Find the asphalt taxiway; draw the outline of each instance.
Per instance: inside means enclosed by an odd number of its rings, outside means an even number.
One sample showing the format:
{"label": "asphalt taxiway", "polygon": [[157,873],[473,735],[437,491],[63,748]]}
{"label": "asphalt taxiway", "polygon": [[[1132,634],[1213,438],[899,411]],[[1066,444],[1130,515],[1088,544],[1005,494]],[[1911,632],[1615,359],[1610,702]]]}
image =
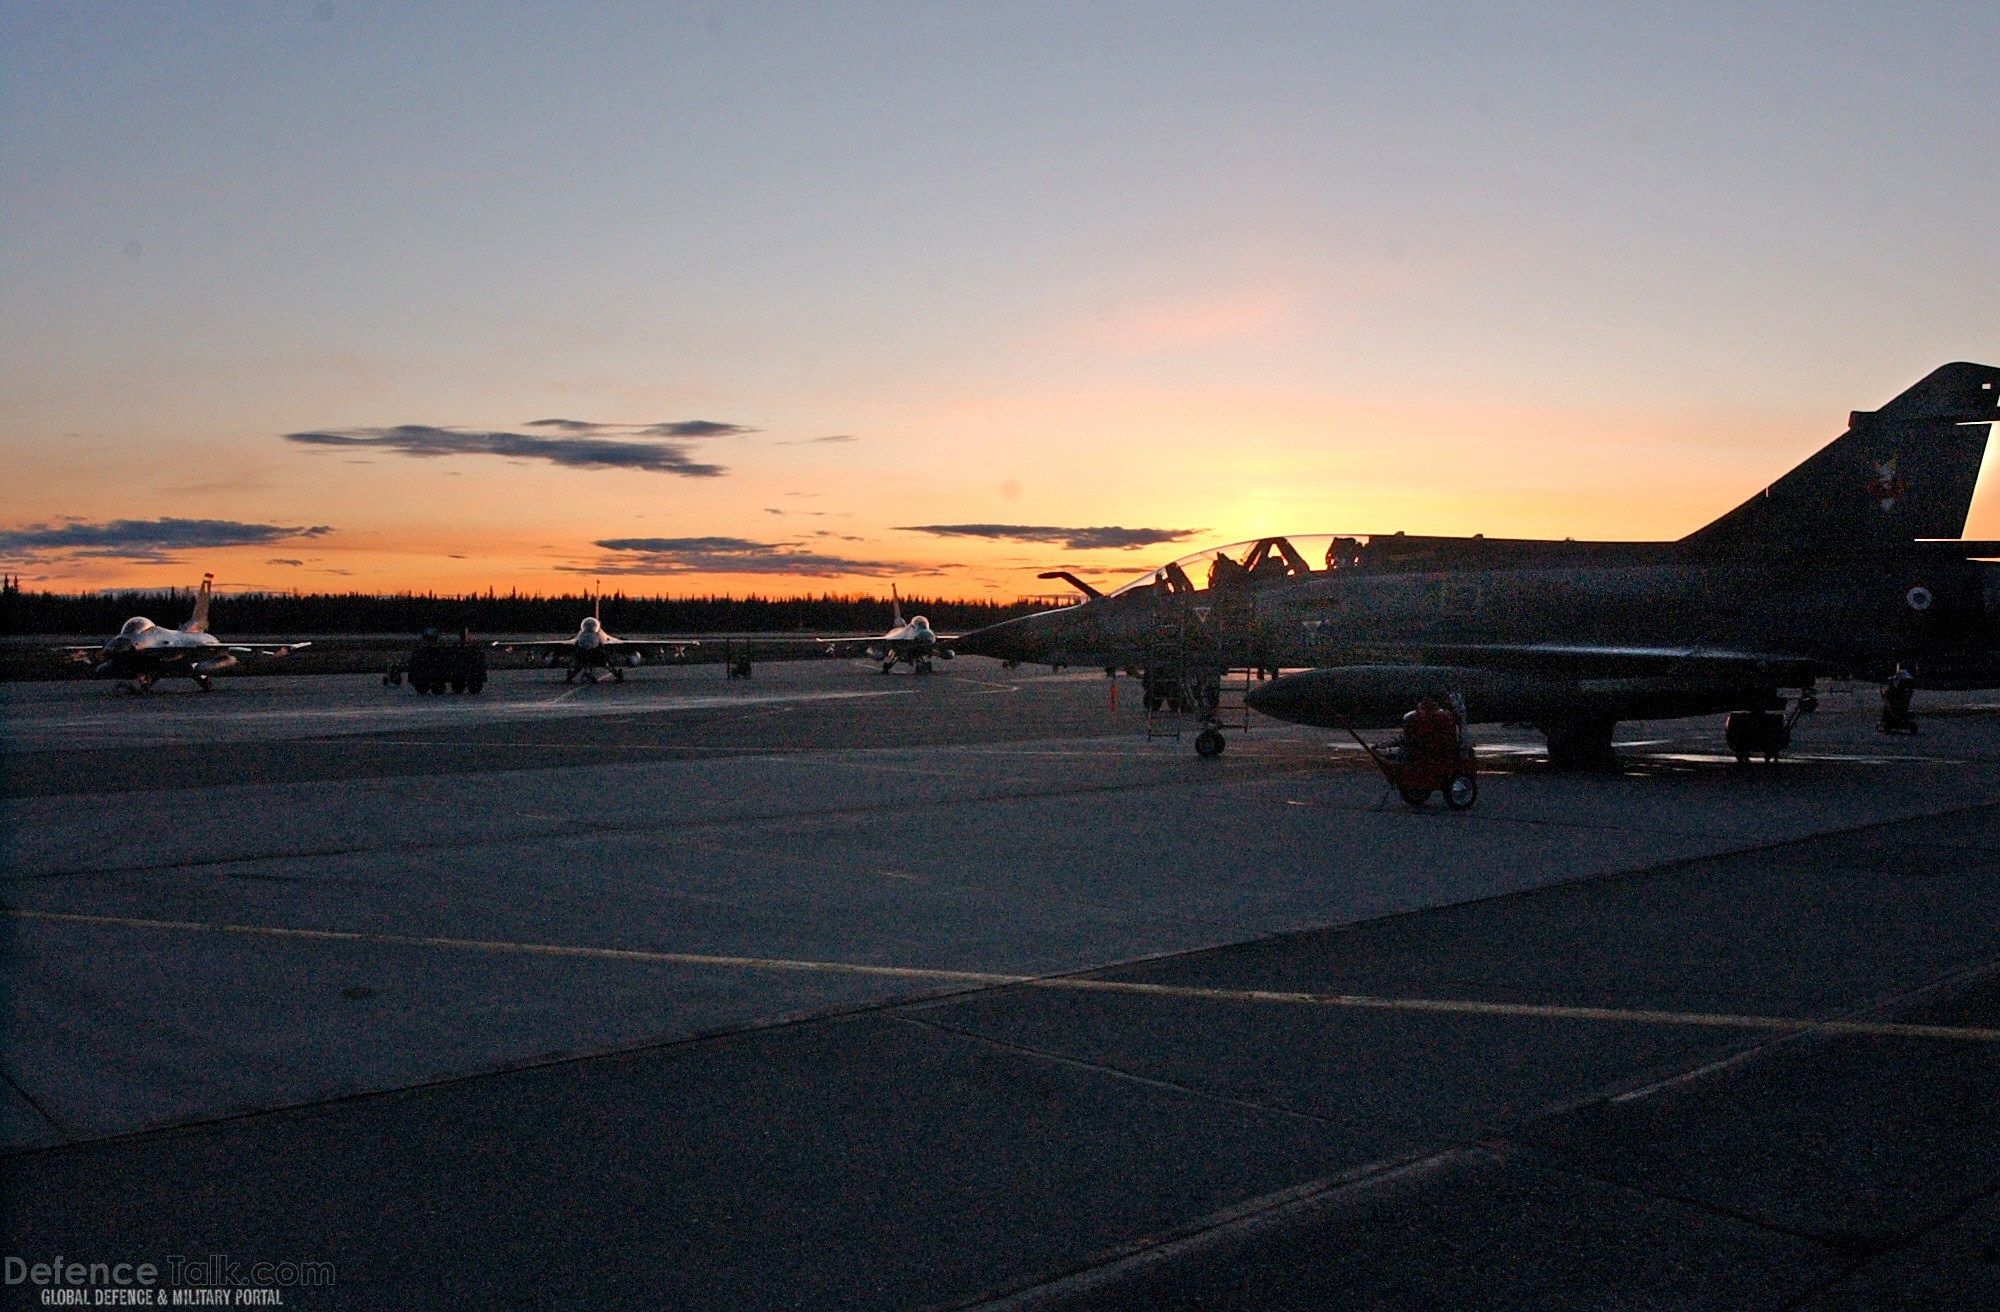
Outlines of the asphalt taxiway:
{"label": "asphalt taxiway", "polygon": [[1708,721],[1625,726],[1619,772],[1551,774],[1529,732],[1487,732],[1481,802],[1464,815],[1385,804],[1379,775],[1331,734],[1261,722],[1215,762],[1145,735],[1133,684],[1093,673],[1035,674],[962,659],[928,680],[833,661],[764,666],[743,682],[710,667],[642,670],[622,685],[568,686],[546,672],[500,672],[479,697],[423,697],[362,677],[227,680],[212,695],[45,683],[4,686],[6,1016],[0,1097],[6,1253],[162,1263],[177,1253],[337,1264],[332,1287],[289,1290],[287,1306],[1076,1307],[1907,1307],[2000,1302],[2000,1144],[1992,1095],[2000,1054],[2000,719],[1961,697],[1913,740],[1876,736],[1868,697],[1831,696],[1783,763],[1736,768]]}

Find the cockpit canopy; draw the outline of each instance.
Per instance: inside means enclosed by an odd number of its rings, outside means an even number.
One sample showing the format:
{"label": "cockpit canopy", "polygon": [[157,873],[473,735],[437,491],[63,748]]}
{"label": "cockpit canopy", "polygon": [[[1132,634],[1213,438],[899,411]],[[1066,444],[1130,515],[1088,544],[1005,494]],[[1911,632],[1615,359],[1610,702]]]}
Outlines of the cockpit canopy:
{"label": "cockpit canopy", "polygon": [[1161,584],[1172,592],[1197,592],[1238,580],[1254,582],[1305,576],[1325,572],[1365,569],[1373,540],[1367,535],[1325,535],[1271,537],[1202,549],[1150,570],[1106,595],[1115,596]]}
{"label": "cockpit canopy", "polygon": [[911,619],[909,623],[911,628],[915,629],[928,631],[930,627],[929,623],[926,617],[919,615]]}
{"label": "cockpit canopy", "polygon": [[133,637],[154,628],[153,622],[144,617],[132,617],[124,623],[119,631],[119,637]]}
{"label": "cockpit canopy", "polygon": [[586,617],[581,621],[580,632],[594,633],[601,631],[601,623],[596,617]]}

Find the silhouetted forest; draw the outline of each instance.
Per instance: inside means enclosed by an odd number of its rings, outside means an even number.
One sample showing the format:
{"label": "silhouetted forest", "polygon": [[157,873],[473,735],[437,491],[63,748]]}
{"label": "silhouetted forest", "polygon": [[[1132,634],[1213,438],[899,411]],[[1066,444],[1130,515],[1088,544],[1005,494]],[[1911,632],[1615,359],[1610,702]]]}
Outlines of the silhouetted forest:
{"label": "silhouetted forest", "polygon": [[[396,595],[255,593],[218,595],[212,603],[211,628],[221,634],[413,634],[429,626],[450,631],[468,628],[476,634],[573,633],[580,618],[590,613],[596,598],[581,594],[546,596],[491,591],[481,594],[404,593]],[[727,597],[638,597],[610,591],[601,600],[605,627],[615,633],[697,633],[880,632],[891,626],[889,597],[826,594],[808,598]],[[186,589],[73,594],[17,591],[11,584],[0,592],[0,634],[111,634],[129,617],[140,614],[171,628],[188,618],[195,594]],[[902,602],[905,617],[923,613],[939,631],[963,631],[1045,607],[1037,603],[907,597]]]}

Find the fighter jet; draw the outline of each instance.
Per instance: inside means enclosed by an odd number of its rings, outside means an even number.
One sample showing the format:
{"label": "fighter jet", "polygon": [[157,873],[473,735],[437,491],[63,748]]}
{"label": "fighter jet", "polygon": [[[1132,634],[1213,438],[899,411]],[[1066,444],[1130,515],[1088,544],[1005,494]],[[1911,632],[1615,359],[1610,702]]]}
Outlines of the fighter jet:
{"label": "fighter jet", "polygon": [[901,612],[899,595],[892,584],[892,611],[893,627],[886,633],[875,639],[824,638],[816,640],[829,656],[850,656],[859,653],[880,664],[882,674],[891,674],[899,663],[908,663],[916,676],[932,674],[934,659],[951,660],[954,654],[952,647],[942,645],[925,616],[915,616],[906,622]]}
{"label": "fighter jet", "polygon": [[177,629],[167,629],[142,616],[128,619],[116,634],[99,648],[81,647],[61,649],[74,660],[92,662],[94,676],[125,680],[133,693],[145,693],[162,677],[190,677],[204,693],[212,689],[212,676],[238,666],[240,656],[276,657],[309,646],[310,642],[224,644],[207,631],[214,575],[204,573],[191,617]]}
{"label": "fighter jet", "polygon": [[545,666],[552,667],[567,662],[566,683],[573,683],[581,674],[591,685],[599,682],[601,672],[619,683],[624,680],[626,670],[639,668],[647,652],[678,658],[700,643],[690,640],[660,641],[629,641],[610,635],[601,624],[601,592],[594,602],[592,615],[583,618],[574,638],[516,641],[496,641],[492,645],[507,651],[526,650],[537,653]]}
{"label": "fighter jet", "polygon": [[[1271,537],[1191,554],[1069,608],[1006,621],[958,638],[957,650],[1016,662],[1094,664],[1146,673],[1148,700],[1169,695],[1162,676],[1247,668],[1286,672],[1247,691],[1246,705],[1278,719],[1322,727],[1394,725],[1422,696],[1462,698],[1469,722],[1529,723],[1546,733],[1552,764],[1574,768],[1608,762],[1618,721],[1725,714],[1727,743],[1738,756],[1775,758],[1824,677],[1886,680],[1901,662],[1928,688],[2000,687],[2000,564],[2000,542],[1960,541],[2000,394],[2000,368],[1959,362],[1941,367],[1876,411],[1852,413],[1846,433],[1735,509],[1675,542],[1586,542],[1362,534]],[[1223,749],[1213,727],[1196,745],[1207,756]]]}

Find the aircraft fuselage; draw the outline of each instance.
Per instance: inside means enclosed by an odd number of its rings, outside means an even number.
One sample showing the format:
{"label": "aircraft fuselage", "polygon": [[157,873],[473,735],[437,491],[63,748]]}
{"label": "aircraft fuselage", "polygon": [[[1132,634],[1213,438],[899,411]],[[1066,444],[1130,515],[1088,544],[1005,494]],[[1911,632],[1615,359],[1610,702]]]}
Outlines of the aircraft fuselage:
{"label": "aircraft fuselage", "polygon": [[1619,719],[1771,709],[1778,692],[1838,674],[1878,680],[1908,662],[1927,686],[1977,687],[2000,683],[2000,566],[1964,559],[1952,544],[1864,554],[1707,548],[1675,543],[1578,543],[1398,536],[1361,539],[1330,567],[1195,584],[1193,568],[1074,606],[992,626],[959,640],[958,649],[1012,661],[1140,669],[1157,656],[1161,633],[1178,625],[1211,630],[1251,667],[1315,670],[1289,679],[1292,697],[1259,695],[1259,710],[1309,723],[1398,717],[1413,703],[1413,679],[1463,691],[1472,719],[1540,722],[1584,712]]}

